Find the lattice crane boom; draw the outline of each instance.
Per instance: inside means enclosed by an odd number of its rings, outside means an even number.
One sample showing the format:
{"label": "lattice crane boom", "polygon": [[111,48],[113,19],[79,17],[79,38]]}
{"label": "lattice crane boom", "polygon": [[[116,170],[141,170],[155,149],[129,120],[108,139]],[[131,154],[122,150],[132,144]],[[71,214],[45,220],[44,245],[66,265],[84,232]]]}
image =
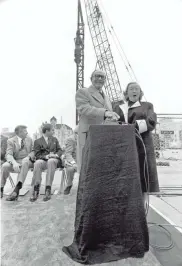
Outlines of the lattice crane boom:
{"label": "lattice crane boom", "polygon": [[93,44],[97,60],[97,64],[101,70],[102,69],[106,73],[106,77],[105,90],[111,101],[117,101],[119,100],[119,96],[122,92],[122,90],[114,61],[107,35],[102,16],[102,12],[101,14],[97,0],[84,0],[87,17],[88,24]]}
{"label": "lattice crane boom", "polygon": [[[74,39],[75,43],[75,55],[74,53],[75,58],[74,60],[76,64],[76,91],[79,89],[84,87],[84,42],[85,36],[84,27],[84,23],[81,5],[80,0],[78,0],[78,6],[77,23],[77,27],[76,38]],[[78,124],[78,113],[76,109],[76,124]]]}

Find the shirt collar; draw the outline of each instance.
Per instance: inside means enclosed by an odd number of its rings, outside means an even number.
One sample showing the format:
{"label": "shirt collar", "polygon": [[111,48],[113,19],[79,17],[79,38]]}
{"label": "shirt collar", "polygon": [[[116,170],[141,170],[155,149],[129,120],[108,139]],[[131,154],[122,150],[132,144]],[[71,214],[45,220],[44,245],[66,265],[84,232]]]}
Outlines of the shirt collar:
{"label": "shirt collar", "polygon": [[43,136],[47,142],[48,138],[48,137],[43,134]]}
{"label": "shirt collar", "polygon": [[21,145],[22,138],[21,138],[17,135],[19,145]]}

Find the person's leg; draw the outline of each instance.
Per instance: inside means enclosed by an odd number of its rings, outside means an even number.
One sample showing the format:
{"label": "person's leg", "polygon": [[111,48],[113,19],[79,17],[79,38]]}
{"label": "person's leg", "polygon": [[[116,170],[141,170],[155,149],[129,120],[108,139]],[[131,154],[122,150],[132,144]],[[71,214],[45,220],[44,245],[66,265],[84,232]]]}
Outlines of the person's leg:
{"label": "person's leg", "polygon": [[76,169],[73,165],[73,167],[67,167],[66,169],[67,181],[67,185],[64,191],[64,194],[67,195],[69,194],[72,187],[74,175],[76,171]]}
{"label": "person's leg", "polygon": [[23,159],[21,165],[20,173],[18,174],[16,187],[15,188],[11,194],[6,200],[9,201],[13,201],[18,199],[20,189],[21,189],[25,180],[27,175],[30,168],[33,167],[33,163],[30,161],[28,157],[27,157]]}
{"label": "person's leg", "polygon": [[32,183],[31,182],[32,188],[32,196],[30,197],[30,201],[32,202],[36,201],[39,195],[39,193],[42,177],[42,171],[44,171],[47,167],[47,162],[43,160],[37,160],[34,164],[34,168],[33,172]]}
{"label": "person's leg", "polygon": [[20,173],[18,175],[17,182],[18,180],[17,184],[19,181],[22,185],[22,187],[24,183],[27,176],[28,172],[30,168],[33,168],[33,163],[28,159],[30,158],[25,158],[22,160],[22,164]]}
{"label": "person's leg", "polygon": [[43,199],[45,201],[50,200],[51,198],[51,188],[54,178],[55,173],[58,163],[58,159],[50,158],[47,162],[47,167],[46,182],[45,195]]}
{"label": "person's leg", "polygon": [[6,162],[2,165],[1,174],[1,198],[3,197],[4,187],[6,183],[7,179],[9,176],[10,172],[13,172],[13,168],[11,164],[7,162]]}

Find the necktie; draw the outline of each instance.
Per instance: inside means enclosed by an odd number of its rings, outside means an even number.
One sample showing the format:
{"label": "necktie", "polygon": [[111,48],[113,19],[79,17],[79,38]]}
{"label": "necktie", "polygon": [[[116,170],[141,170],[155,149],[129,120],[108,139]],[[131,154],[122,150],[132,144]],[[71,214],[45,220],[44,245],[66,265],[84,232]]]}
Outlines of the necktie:
{"label": "necktie", "polygon": [[22,138],[21,143],[21,149],[23,149],[25,145],[24,144],[24,140]]}
{"label": "necktie", "polygon": [[51,143],[51,138],[48,138],[47,142],[48,146],[49,148]]}
{"label": "necktie", "polygon": [[104,100],[104,94],[102,90],[101,89],[100,93]]}

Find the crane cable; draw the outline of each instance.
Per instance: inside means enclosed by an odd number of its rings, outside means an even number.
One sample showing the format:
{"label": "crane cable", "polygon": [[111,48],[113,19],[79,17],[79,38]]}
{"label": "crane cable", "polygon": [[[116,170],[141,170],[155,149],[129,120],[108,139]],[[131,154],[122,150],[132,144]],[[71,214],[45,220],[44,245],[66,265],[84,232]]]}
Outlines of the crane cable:
{"label": "crane cable", "polygon": [[[109,33],[110,33],[115,44],[121,58],[125,66],[125,67],[129,74],[132,81],[133,81],[133,77],[134,77],[135,80],[138,84],[138,80],[134,71],[127,57],[116,33],[113,26],[112,25],[111,20],[110,20],[105,8],[104,7],[103,2],[102,4],[102,0],[99,0],[103,10],[105,14],[104,14],[106,21],[108,25],[107,25]],[[112,30],[113,32],[121,50],[121,51],[120,51],[116,42],[112,34]],[[146,103],[147,101],[146,97],[144,94],[143,98],[144,96]],[[129,70],[130,68],[131,70],[131,71],[133,75],[133,76],[131,74]],[[124,58],[122,55],[123,52]],[[120,52],[122,51],[122,53]],[[108,26],[109,25],[111,26]]]}
{"label": "crane cable", "polygon": [[[105,14],[105,18],[109,25],[110,23],[110,26],[108,26],[109,33],[112,35],[113,40],[115,43],[116,45],[116,43],[112,34],[112,30],[114,34],[117,41],[122,52],[124,56],[124,60],[123,57],[119,51],[119,53],[124,63],[124,61],[126,62],[125,64],[126,68],[128,71],[129,73],[129,68],[130,68],[132,73],[134,77],[136,82],[137,82],[137,78],[131,65],[122,46],[118,37],[111,22],[102,2],[102,0],[99,0],[103,10]],[[127,63],[128,66],[126,66],[126,63]],[[131,77],[131,74],[130,75]]]}

